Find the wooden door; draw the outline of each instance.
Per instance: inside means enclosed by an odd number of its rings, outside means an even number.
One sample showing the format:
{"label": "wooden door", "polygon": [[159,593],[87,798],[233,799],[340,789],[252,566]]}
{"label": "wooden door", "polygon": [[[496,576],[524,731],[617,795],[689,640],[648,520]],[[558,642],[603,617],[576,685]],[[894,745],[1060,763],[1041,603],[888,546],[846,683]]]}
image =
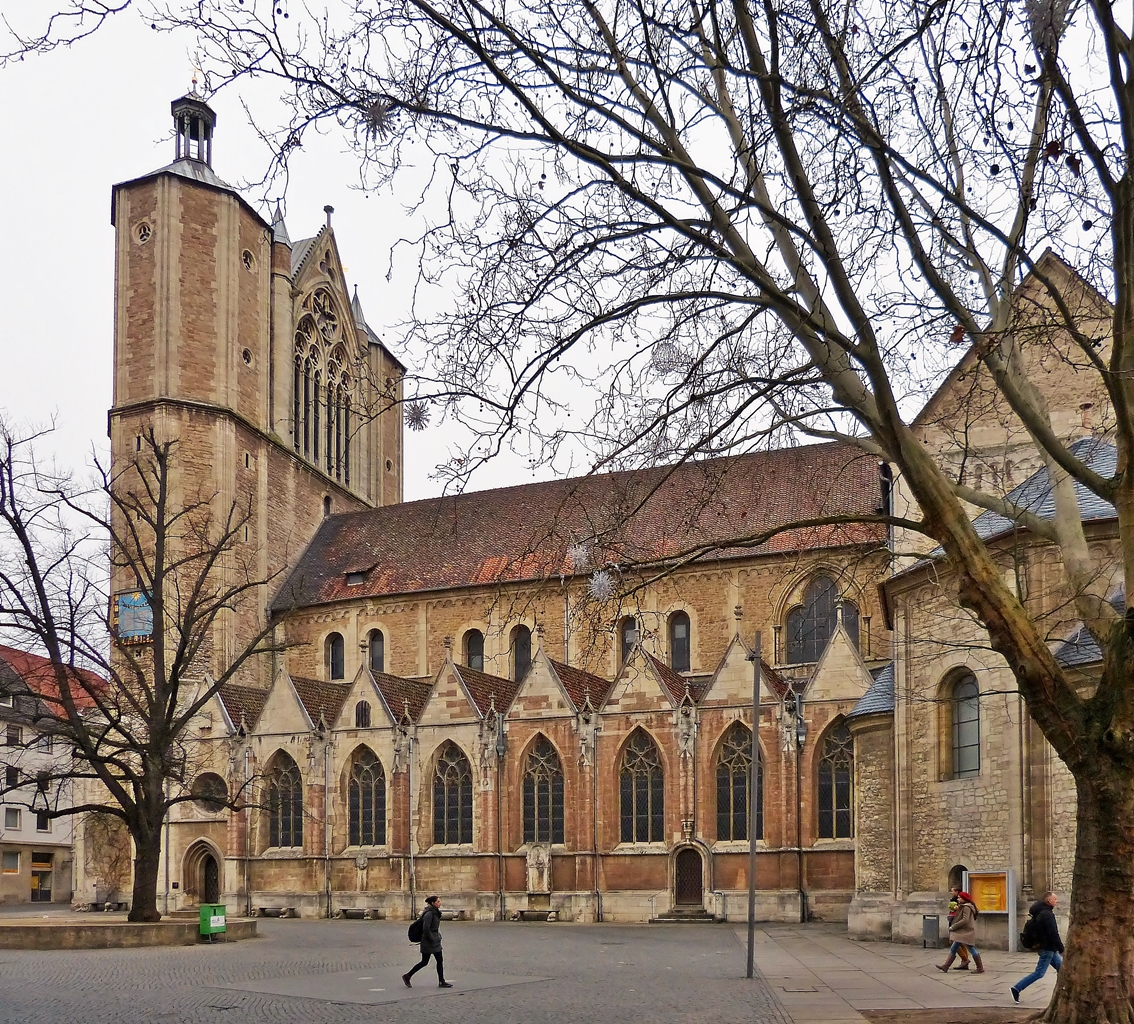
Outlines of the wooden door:
{"label": "wooden door", "polygon": [[679,905],[700,905],[703,901],[703,868],[701,856],[697,850],[687,847],[678,853],[675,866],[675,902]]}

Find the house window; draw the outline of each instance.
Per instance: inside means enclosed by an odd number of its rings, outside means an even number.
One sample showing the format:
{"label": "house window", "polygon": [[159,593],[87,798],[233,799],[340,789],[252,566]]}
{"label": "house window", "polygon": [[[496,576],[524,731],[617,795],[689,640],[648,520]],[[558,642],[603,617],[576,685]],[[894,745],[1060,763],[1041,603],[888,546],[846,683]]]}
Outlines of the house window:
{"label": "house window", "polygon": [[355,728],[369,728],[371,725],[371,706],[369,702],[365,700],[361,700],[356,703],[355,710]]}
{"label": "house window", "polygon": [[12,708],[14,705],[14,697],[10,694],[0,695],[0,706]]}
{"label": "house window", "polygon": [[289,756],[280,752],[266,778],[267,797],[266,801],[269,823],[269,847],[301,847],[303,843],[303,805],[302,780],[298,766]]}
{"label": "house window", "polygon": [[[717,769],[717,840],[747,840],[749,815],[748,803],[751,774],[751,754],[752,732],[739,721],[729,728],[722,743]],[[763,774],[762,755],[758,755],[756,774],[756,802],[755,838],[763,840]]]}
{"label": "house window", "polygon": [[386,843],[386,795],[384,770],[381,763],[369,749],[363,749],[354,755],[350,774],[348,807],[349,815],[349,843],[353,846],[380,846]]}
{"label": "house window", "polygon": [[522,679],[531,663],[531,633],[528,627],[521,625],[514,628],[511,637],[511,644],[512,678],[518,681]]}
{"label": "house window", "polygon": [[528,757],[523,782],[523,830],[525,843],[564,843],[564,779],[560,759],[554,747],[546,738],[541,736],[533,747]]}
{"label": "house window", "polygon": [[345,647],[344,640],[341,634],[335,632],[328,636],[326,642],[326,657],[328,678],[332,680],[342,680],[345,676]]}
{"label": "house window", "polygon": [[630,615],[621,620],[619,626],[620,654],[620,664],[624,665],[628,660],[634,645],[641,637],[636,619]]}
{"label": "house window", "polygon": [[467,631],[464,636],[464,661],[466,666],[477,671],[484,671],[484,635],[478,630],[473,629]]}
{"label": "house window", "polygon": [[669,619],[669,643],[671,655],[671,667],[677,672],[689,672],[691,663],[690,654],[690,618],[685,612],[676,612]]}
{"label": "house window", "polygon": [[36,812],[36,830],[39,832],[51,832],[51,818],[47,812]]}
{"label": "house window", "polygon": [[433,791],[434,832],[433,843],[438,844],[471,843],[473,834],[472,815],[473,788],[471,767],[466,756],[453,742],[447,741],[438,758],[434,774]]}
{"label": "house window", "polygon": [[853,740],[845,722],[840,722],[828,732],[823,741],[818,769],[818,833],[820,839],[853,838],[852,806],[853,766]]}
{"label": "house window", "polygon": [[19,769],[13,765],[5,765],[4,772],[5,781],[4,783],[5,787],[12,788],[19,786]]}
{"label": "house window", "polygon": [[952,722],[951,737],[953,778],[962,778],[978,775],[980,770],[980,722],[979,687],[973,674],[966,674],[957,681],[952,691]]}
{"label": "house window", "polygon": [[21,830],[21,808],[7,807],[4,810],[4,826],[6,830]]}
{"label": "house window", "polygon": [[384,635],[381,630],[370,630],[369,637],[369,666],[371,671],[375,673],[381,673],[385,671],[384,665],[385,653]]}
{"label": "house window", "polygon": [[4,851],[2,855],[0,873],[7,874],[19,874],[20,870],[20,855],[19,851]]}
{"label": "house window", "polygon": [[9,724],[6,729],[6,746],[22,746],[22,729],[20,726]]}
{"label": "house window", "polygon": [[664,842],[664,779],[658,749],[649,736],[639,728],[630,737],[623,756],[620,774],[620,798],[621,842]]}
{"label": "house window", "polygon": [[[803,604],[791,610],[787,618],[787,663],[792,664],[818,662],[837,626],[839,601],[836,584],[828,576],[816,576],[809,585],[804,595]],[[859,615],[857,607],[852,602],[841,602],[844,627],[853,644],[857,647],[859,636]]]}

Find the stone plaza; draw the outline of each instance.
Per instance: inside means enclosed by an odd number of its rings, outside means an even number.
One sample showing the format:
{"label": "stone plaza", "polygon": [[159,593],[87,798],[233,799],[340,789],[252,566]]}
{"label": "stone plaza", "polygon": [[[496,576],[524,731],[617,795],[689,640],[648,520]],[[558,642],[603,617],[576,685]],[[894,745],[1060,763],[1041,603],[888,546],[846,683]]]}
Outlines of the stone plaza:
{"label": "stone plaza", "polygon": [[[0,951],[0,1018],[7,1024],[104,1024],[128,1021],[186,1024],[286,1022],[341,1024],[378,1021],[400,1024],[430,1019],[449,1024],[513,1021],[529,1024],[612,1021],[681,1024],[710,1020],[724,1024],[802,1024],[863,1022],[859,1009],[1012,1006],[1007,987],[1034,964],[1031,954],[989,953],[986,975],[940,974],[933,967],[944,952],[906,945],[851,940],[838,925],[763,925],[756,932],[757,979],[745,980],[745,926],[518,924],[444,922],[442,929],[450,990],[438,990],[432,964],[405,990],[399,976],[418,958],[402,922],[263,920],[258,939],[235,943],[128,950],[64,951]],[[1047,1004],[1054,975],[1031,988],[1024,1003],[1033,1010]]]}

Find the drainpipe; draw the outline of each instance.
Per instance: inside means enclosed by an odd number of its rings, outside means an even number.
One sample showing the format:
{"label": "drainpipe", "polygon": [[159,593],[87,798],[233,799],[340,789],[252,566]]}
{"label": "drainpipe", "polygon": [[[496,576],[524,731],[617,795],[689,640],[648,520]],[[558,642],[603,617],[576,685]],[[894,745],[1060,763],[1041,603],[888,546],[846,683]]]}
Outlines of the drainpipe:
{"label": "drainpipe", "polygon": [[807,728],[803,718],[803,694],[795,693],[796,752],[797,832],[796,852],[797,856],[797,878],[800,906],[800,923],[807,923],[807,895],[804,888],[803,870],[802,825],[802,778],[801,767],[802,751],[807,733]]}
{"label": "drainpipe", "polygon": [[414,737],[407,727],[408,750],[407,773],[407,847],[409,862],[409,884],[411,904],[411,918],[416,920],[416,900],[415,871],[413,847],[413,797],[414,793],[412,775]]}
{"label": "drainpipe", "polygon": [[164,863],[164,903],[163,912],[164,916],[169,916],[170,870],[170,816],[168,803],[169,797],[169,779],[164,782],[164,793],[167,804],[165,811],[164,829],[165,833]]}
{"label": "drainpipe", "polygon": [[329,875],[330,847],[330,819],[329,812],[331,796],[329,784],[330,778],[330,742],[328,741],[324,749],[324,871],[326,915],[329,920],[332,916],[331,895],[331,883]]}
{"label": "drainpipe", "polygon": [[496,810],[499,896],[500,920],[505,921],[505,888],[503,839],[502,824],[502,797],[501,790],[503,761],[506,753],[506,742],[503,717],[502,713],[496,712],[496,726],[497,734],[495,751],[497,756],[496,773]]}
{"label": "drainpipe", "polygon": [[600,864],[597,837],[598,811],[598,789],[597,776],[599,762],[597,748],[599,731],[597,720],[593,734],[592,747],[593,766],[592,777],[593,788],[592,801],[593,820],[592,827],[595,895],[596,901],[596,918],[599,923],[603,922],[602,901],[600,883]]}
{"label": "drainpipe", "polygon": [[245,750],[244,792],[245,796],[244,817],[245,832],[244,869],[244,886],[246,902],[246,916],[251,917],[252,911],[250,881],[250,810],[248,798],[250,791],[250,784],[251,772],[250,768],[251,752],[250,747]]}

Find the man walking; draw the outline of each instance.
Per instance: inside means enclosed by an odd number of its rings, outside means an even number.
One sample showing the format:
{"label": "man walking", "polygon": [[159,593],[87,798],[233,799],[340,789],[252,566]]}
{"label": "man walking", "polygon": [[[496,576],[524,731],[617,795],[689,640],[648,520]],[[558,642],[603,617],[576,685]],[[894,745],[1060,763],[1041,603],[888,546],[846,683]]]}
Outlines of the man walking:
{"label": "man walking", "polygon": [[441,917],[441,899],[437,896],[429,896],[426,900],[426,907],[422,917],[423,930],[420,945],[421,961],[407,973],[401,976],[406,988],[412,987],[411,980],[414,974],[426,966],[431,955],[435,958],[439,987],[446,988],[454,987],[445,980],[441,938],[439,928]]}
{"label": "man walking", "polygon": [[1034,930],[1034,944],[1032,948],[1038,950],[1039,957],[1036,968],[1033,972],[1019,981],[1010,990],[1015,1002],[1019,1002],[1022,991],[1045,975],[1049,965],[1054,967],[1057,972],[1061,969],[1064,946],[1060,938],[1056,919],[1053,910],[1057,903],[1057,897],[1053,892],[1047,892],[1043,899],[1034,903],[1030,909],[1031,920],[1025,927],[1025,931]]}

